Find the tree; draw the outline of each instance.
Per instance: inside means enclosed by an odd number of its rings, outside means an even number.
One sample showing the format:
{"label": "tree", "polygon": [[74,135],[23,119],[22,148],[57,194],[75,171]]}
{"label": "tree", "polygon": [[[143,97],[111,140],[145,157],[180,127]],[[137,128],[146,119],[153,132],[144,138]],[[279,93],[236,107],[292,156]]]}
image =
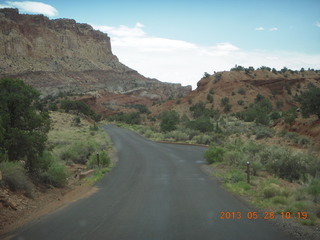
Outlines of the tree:
{"label": "tree", "polygon": [[299,96],[297,100],[301,105],[301,109],[300,107],[303,116],[306,117],[307,117],[312,114],[314,114],[318,116],[318,119],[320,119],[320,88],[313,87],[308,90],[304,92]]}
{"label": "tree", "polygon": [[162,114],[161,121],[160,125],[161,131],[165,132],[172,131],[177,129],[177,127],[176,125],[180,122],[180,118],[178,113],[176,111],[172,110],[171,111],[167,111]]}
{"label": "tree", "polygon": [[222,99],[221,97],[221,102],[222,106],[225,106],[229,104],[229,98],[227,97],[223,97]]}
{"label": "tree", "polygon": [[259,93],[255,96],[257,97],[253,100],[255,100],[255,103],[257,103],[263,100],[264,98],[265,100],[265,97]]}
{"label": "tree", "polygon": [[193,117],[196,118],[200,117],[200,116],[204,115],[205,109],[206,111],[205,104],[205,103],[201,101],[193,105],[188,109],[192,112],[193,112]]}
{"label": "tree", "polygon": [[205,78],[210,77],[210,74],[209,73],[205,72],[203,76]]}
{"label": "tree", "polygon": [[294,107],[291,108],[287,111],[283,112],[283,116],[285,123],[287,123],[292,124],[295,120],[297,117],[297,109]]}
{"label": "tree", "polygon": [[186,127],[191,128],[189,129],[194,129],[204,133],[213,131],[213,124],[211,122],[209,117],[205,116],[202,116],[197,119],[196,120],[187,122]]}
{"label": "tree", "polygon": [[209,103],[213,103],[214,99],[212,95],[211,94],[207,94],[207,99]]}
{"label": "tree", "polygon": [[36,107],[40,94],[37,90],[30,86],[25,84],[22,80],[16,79],[5,78],[0,80],[0,115],[2,120],[3,138],[0,147],[0,152],[6,152],[8,157],[9,161],[14,161],[24,159],[26,159],[26,167],[30,172],[34,172],[37,166],[37,156],[41,154],[45,148],[45,143],[47,139],[47,134],[50,128],[50,122],[48,113],[36,109]]}

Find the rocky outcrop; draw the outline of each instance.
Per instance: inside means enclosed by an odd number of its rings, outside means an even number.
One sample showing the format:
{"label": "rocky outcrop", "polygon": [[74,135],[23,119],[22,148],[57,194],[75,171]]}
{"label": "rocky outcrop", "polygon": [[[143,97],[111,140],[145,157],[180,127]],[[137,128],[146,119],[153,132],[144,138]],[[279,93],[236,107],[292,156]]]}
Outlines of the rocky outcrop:
{"label": "rocky outcrop", "polygon": [[[156,89],[156,94],[160,98],[180,95],[184,95],[190,91],[192,87],[182,87],[178,84],[163,83],[155,79],[146,78],[128,67],[119,62],[118,58],[112,53],[110,39],[107,34],[101,32],[93,29],[90,25],[77,23],[75,20],[67,19],[60,19],[52,20],[42,15],[33,15],[19,14],[18,9],[0,9],[0,77],[16,77],[24,80],[31,85],[37,88],[45,95],[54,95],[60,92],[85,93],[89,91],[99,90],[103,89],[111,92],[124,93],[136,90],[143,90],[147,92],[152,91],[152,97]],[[172,88],[169,96],[162,93]]]}

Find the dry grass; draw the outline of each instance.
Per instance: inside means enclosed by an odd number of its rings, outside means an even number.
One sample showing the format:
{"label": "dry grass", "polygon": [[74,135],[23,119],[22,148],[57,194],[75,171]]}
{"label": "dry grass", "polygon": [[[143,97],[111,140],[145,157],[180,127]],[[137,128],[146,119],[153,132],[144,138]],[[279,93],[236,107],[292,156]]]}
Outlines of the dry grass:
{"label": "dry grass", "polygon": [[107,151],[111,149],[111,145],[110,141],[106,132],[100,129],[93,130],[94,124],[83,118],[80,118],[80,124],[76,125],[74,121],[76,116],[68,113],[52,112],[50,116],[52,120],[52,129],[48,135],[48,142],[50,147],[55,155],[60,156],[62,152],[72,145],[93,145],[97,146],[98,150],[105,150]]}

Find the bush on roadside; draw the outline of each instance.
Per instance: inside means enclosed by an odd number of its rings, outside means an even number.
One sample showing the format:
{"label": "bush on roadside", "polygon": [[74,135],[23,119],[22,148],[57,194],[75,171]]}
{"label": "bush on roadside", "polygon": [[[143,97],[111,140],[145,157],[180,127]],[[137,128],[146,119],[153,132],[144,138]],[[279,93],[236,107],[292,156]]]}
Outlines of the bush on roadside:
{"label": "bush on roadside", "polygon": [[232,170],[231,173],[230,182],[235,183],[237,183],[245,180],[245,175],[243,171],[237,170]]}
{"label": "bush on roadside", "polygon": [[162,132],[168,132],[173,131],[177,129],[177,125],[180,121],[180,117],[178,113],[174,110],[170,110],[172,111],[167,111],[162,113],[161,118],[160,128]]}
{"label": "bush on roadside", "polygon": [[208,135],[204,134],[201,134],[194,136],[192,139],[195,143],[200,144],[208,145],[212,140],[212,137]]}
{"label": "bush on roadside", "polygon": [[307,188],[307,192],[313,196],[314,198],[314,202],[317,203],[318,201],[318,197],[320,194],[320,179],[313,179]]}
{"label": "bush on roadside", "polygon": [[192,121],[187,122],[186,127],[195,130],[197,130],[203,133],[210,132],[214,130],[213,123],[211,123],[210,118],[207,116],[202,116],[197,119]]}
{"label": "bush on roadside", "polygon": [[266,165],[267,170],[272,173],[281,178],[286,179],[290,181],[302,179],[303,180],[307,172],[307,164],[303,155],[304,154],[292,154],[289,150],[279,147],[272,147],[268,152],[269,156],[265,155],[266,159],[264,160]]}
{"label": "bush on roadside", "polygon": [[102,167],[109,167],[111,161],[109,156],[107,152],[103,151],[99,152],[99,165],[98,162],[98,158],[96,154],[92,154],[89,159],[87,164],[89,168]]}
{"label": "bush on roadside", "polygon": [[9,162],[5,161],[7,162],[1,162],[0,165],[0,169],[2,173],[2,177],[5,184],[6,185],[8,186],[11,191],[23,191],[26,196],[28,197],[32,197],[33,189],[33,185],[26,173],[26,171],[20,162]]}
{"label": "bush on roadside", "polygon": [[48,183],[56,187],[62,187],[66,186],[69,174],[66,167],[63,163],[57,161],[53,161],[46,172],[45,173],[44,172],[42,176],[46,183]]}
{"label": "bush on roadside", "polygon": [[268,185],[263,188],[263,193],[265,198],[272,198],[276,196],[279,196],[280,194],[280,189],[279,185],[272,183]]}
{"label": "bush on roadside", "polygon": [[44,183],[49,184],[56,187],[64,187],[67,183],[67,179],[69,175],[69,174],[66,167],[64,163],[58,161],[57,157],[55,157],[52,153],[48,151],[44,151],[44,152],[39,158],[41,164],[39,169],[40,169],[39,173],[38,173],[40,180]]}
{"label": "bush on roadside", "polygon": [[181,131],[177,130],[170,132],[172,137],[175,141],[187,141],[189,138],[188,134],[185,133]]}
{"label": "bush on roadside", "polygon": [[221,162],[223,161],[223,157],[226,151],[224,148],[211,145],[208,150],[204,153],[204,157],[210,165],[211,164],[217,162]]}
{"label": "bush on roadside", "polygon": [[101,150],[101,145],[100,147],[98,142],[92,141],[85,142],[83,141],[78,141],[66,148],[66,150],[61,153],[60,157],[62,160],[75,162],[73,163],[86,164],[88,160],[88,159],[92,153],[96,153],[97,151]]}
{"label": "bush on roadside", "polygon": [[273,204],[286,205],[288,204],[288,198],[284,196],[276,196],[272,198],[272,200]]}
{"label": "bush on roadside", "polygon": [[239,166],[244,160],[244,154],[242,152],[238,151],[230,150],[231,151],[227,151],[224,155],[224,159],[228,165],[232,165]]}

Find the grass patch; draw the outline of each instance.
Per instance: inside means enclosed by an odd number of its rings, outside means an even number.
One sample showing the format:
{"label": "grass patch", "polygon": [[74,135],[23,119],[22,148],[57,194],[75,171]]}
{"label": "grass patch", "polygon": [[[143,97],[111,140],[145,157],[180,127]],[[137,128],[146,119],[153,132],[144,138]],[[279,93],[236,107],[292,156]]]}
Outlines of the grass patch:
{"label": "grass patch", "polygon": [[91,177],[86,178],[86,182],[90,184],[92,184],[102,179],[107,172],[110,172],[111,168],[97,168],[94,173]]}

